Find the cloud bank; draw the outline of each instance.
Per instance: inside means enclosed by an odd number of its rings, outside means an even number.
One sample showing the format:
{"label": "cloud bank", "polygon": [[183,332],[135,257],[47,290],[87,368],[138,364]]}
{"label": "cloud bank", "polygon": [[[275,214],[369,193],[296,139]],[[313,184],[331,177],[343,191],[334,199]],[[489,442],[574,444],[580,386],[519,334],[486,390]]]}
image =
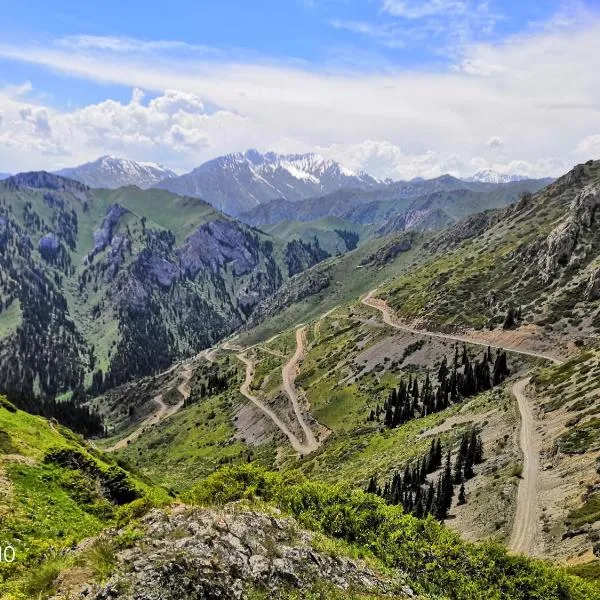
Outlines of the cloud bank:
{"label": "cloud bank", "polygon": [[[121,102],[111,99],[77,108],[59,110],[53,107],[28,84],[0,89],[0,171],[61,167],[89,160],[106,153],[161,162],[183,172],[217,155],[249,148],[290,152],[315,150],[381,177],[404,178],[433,176],[446,172],[464,176],[482,168],[533,176],[559,175],[577,162],[600,157],[600,81],[596,76],[600,59],[600,21],[590,14],[578,19],[569,13],[498,43],[467,43],[451,68],[434,71],[386,70],[379,73],[318,68],[293,61],[286,63],[253,58],[250,63],[206,48],[167,40],[151,42],[129,38],[74,36],[42,44],[0,44],[1,58],[35,65],[71,78],[130,87],[132,100]],[[407,20],[448,13],[461,15],[466,2],[445,0],[418,2],[386,0],[384,9]]]}

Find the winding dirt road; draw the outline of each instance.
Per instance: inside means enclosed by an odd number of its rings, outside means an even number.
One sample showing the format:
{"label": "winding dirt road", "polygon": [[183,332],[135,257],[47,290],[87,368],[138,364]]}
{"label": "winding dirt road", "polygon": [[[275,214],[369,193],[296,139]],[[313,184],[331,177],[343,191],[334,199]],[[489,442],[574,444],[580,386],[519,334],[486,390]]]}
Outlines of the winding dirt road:
{"label": "winding dirt road", "polygon": [[[520,434],[520,445],[524,460],[522,478],[518,487],[516,510],[509,547],[515,553],[531,554],[537,534],[538,522],[537,483],[539,471],[540,440],[536,428],[535,417],[532,406],[524,392],[532,377],[528,376],[514,383],[512,391],[517,401],[521,419]],[[487,343],[470,339],[468,337],[449,335],[416,329],[400,324],[394,317],[391,310],[384,301],[373,297],[377,290],[373,290],[361,300],[363,304],[380,311],[385,323],[397,329],[425,336],[467,343],[487,347]],[[555,357],[522,349],[493,346],[491,347],[551,361],[559,366],[563,362]]]}
{"label": "winding dirt road", "polygon": [[267,406],[260,400],[252,394],[250,388],[254,373],[254,363],[242,353],[235,356],[246,365],[246,369],[245,380],[240,388],[240,392],[267,416],[271,419],[276,426],[281,430],[288,439],[294,450],[303,455],[313,451],[306,445],[302,444],[296,436],[276,414],[276,413]]}
{"label": "winding dirt road", "polygon": [[[110,447],[103,450],[106,452],[112,452],[126,448],[132,442],[139,438],[145,429],[158,423],[174,414],[180,410],[191,393],[190,380],[193,372],[193,368],[191,364],[185,364],[181,370],[181,374],[184,378],[182,382],[177,388],[183,398],[175,405],[169,406],[163,401],[162,394],[155,396],[152,400],[158,409],[141,423],[130,435],[120,440]],[[175,365],[163,374],[166,374],[173,371],[177,365]]]}
{"label": "winding dirt road", "polygon": [[306,327],[301,327],[296,330],[296,350],[293,356],[284,366],[282,372],[282,376],[284,389],[292,404],[297,419],[304,433],[305,439],[305,446],[309,453],[315,451],[320,445],[309,426],[304,419],[304,416],[300,407],[300,403],[297,390],[294,383],[298,373],[298,366],[304,355],[305,339],[305,335]]}

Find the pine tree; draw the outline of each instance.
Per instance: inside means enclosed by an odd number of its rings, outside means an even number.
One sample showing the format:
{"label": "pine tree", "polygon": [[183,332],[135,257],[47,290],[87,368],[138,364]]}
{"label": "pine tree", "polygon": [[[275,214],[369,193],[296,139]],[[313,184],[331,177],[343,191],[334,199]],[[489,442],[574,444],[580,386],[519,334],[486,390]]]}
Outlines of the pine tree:
{"label": "pine tree", "polygon": [[460,506],[466,504],[467,500],[466,499],[466,494],[464,484],[463,482],[460,487],[458,498],[458,503],[456,503]]}

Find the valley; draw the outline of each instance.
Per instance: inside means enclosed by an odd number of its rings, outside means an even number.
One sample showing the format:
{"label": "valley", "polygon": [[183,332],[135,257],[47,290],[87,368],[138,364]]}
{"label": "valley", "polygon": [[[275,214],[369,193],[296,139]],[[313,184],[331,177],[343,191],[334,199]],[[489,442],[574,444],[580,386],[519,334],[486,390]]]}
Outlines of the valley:
{"label": "valley", "polygon": [[[3,486],[15,491],[20,475],[10,466],[14,460],[35,471],[53,469],[56,449],[63,449],[52,480],[63,511],[82,510],[87,516],[76,529],[63,525],[61,513],[50,513],[47,530],[33,533],[44,547],[55,548],[52,530],[65,527],[72,548],[52,559],[43,551],[27,554],[27,566],[6,575],[4,587],[17,600],[20,585],[62,598],[107,594],[107,587],[132,581],[127,558],[142,538],[157,540],[142,566],[155,589],[165,591],[156,571],[168,555],[163,535],[179,537],[200,548],[192,523],[201,517],[214,537],[222,519],[248,537],[247,520],[262,520],[261,511],[280,510],[305,541],[261,539],[254,551],[262,557],[266,545],[280,544],[296,574],[302,569],[290,557],[324,545],[349,560],[368,543],[368,566],[344,566],[343,570],[375,568],[371,588],[399,597],[442,597],[447,585],[458,585],[455,598],[471,598],[468,583],[455,567],[459,562],[496,561],[483,589],[500,589],[497,568],[522,569],[526,590],[535,588],[533,573],[544,569],[542,597],[559,598],[562,585],[577,599],[598,598],[598,460],[596,240],[593,231],[599,163],[587,163],[538,192],[504,197],[508,206],[479,214],[461,214],[432,228],[375,228],[339,218],[279,223],[268,232],[243,224],[200,200],[151,189],[96,190],[53,175],[23,175],[7,180],[0,192],[6,231],[3,256],[17,265],[3,281],[5,291],[18,290],[0,313],[5,356],[28,324],[40,322],[21,289],[28,269],[45,278],[52,313],[45,350],[50,358],[44,371],[20,349],[37,382],[28,392],[15,374],[3,384],[9,399],[0,411],[6,418]],[[82,431],[87,441],[65,429],[58,399],[102,423],[102,431]],[[78,543],[87,535],[112,549],[105,575],[91,575],[94,558]],[[133,493],[120,505],[102,479],[111,468]],[[71,380],[53,379],[60,350],[72,339]],[[15,423],[30,418],[51,437],[40,449]],[[498,598],[528,598],[514,577]],[[404,553],[386,528],[400,522],[397,532],[417,554]],[[374,520],[373,530],[347,522],[349,513]],[[50,569],[47,585],[33,580],[34,564]],[[95,519],[102,514],[118,528],[102,534]],[[25,498],[12,495],[6,510],[13,513]],[[30,251],[24,252],[17,239],[28,231]],[[93,478],[98,496],[81,498]],[[257,586],[262,578],[253,569],[243,576]],[[416,557],[432,553],[425,573]],[[369,536],[388,538],[385,552]],[[201,559],[193,550],[184,559],[196,566]],[[565,222],[578,233],[565,242]],[[32,416],[25,396],[37,398]],[[183,583],[169,571],[174,590]]]}

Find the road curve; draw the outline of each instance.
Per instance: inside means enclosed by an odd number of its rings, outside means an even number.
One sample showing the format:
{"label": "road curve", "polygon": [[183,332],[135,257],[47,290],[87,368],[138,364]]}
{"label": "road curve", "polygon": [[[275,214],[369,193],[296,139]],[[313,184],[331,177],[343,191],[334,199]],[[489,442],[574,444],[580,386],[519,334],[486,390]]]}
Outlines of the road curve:
{"label": "road curve", "polygon": [[461,342],[480,346],[486,348],[498,349],[508,351],[519,354],[551,361],[555,364],[560,365],[563,361],[552,356],[532,351],[515,348],[494,345],[484,341],[470,339],[470,337],[446,334],[419,329],[398,323],[393,317],[391,309],[387,306],[386,302],[373,296],[377,290],[373,290],[360,300],[365,305],[378,310],[382,313],[384,322],[394,328],[423,336]]}
{"label": "road curve", "polygon": [[305,445],[309,453],[315,451],[320,445],[313,433],[310,427],[306,422],[299,403],[298,393],[294,384],[298,371],[298,364],[302,359],[304,354],[305,334],[306,327],[299,327],[296,331],[296,350],[293,356],[284,366],[282,372],[282,376],[284,389],[292,404],[297,419],[304,433],[305,439]]}
{"label": "road curve", "polygon": [[[159,423],[177,412],[182,408],[191,391],[189,383],[193,372],[192,365],[185,365],[182,370],[182,374],[184,378],[183,382],[177,388],[183,398],[176,405],[170,406],[164,403],[161,393],[152,399],[158,410],[145,419],[130,435],[120,440],[110,447],[103,450],[106,452],[112,452],[126,448],[132,442],[139,438],[146,428]],[[173,371],[177,364],[164,373],[166,374]]]}
{"label": "road curve", "polygon": [[[510,550],[516,553],[530,554],[537,536],[538,524],[537,484],[539,470],[539,455],[540,441],[536,429],[533,409],[525,393],[525,389],[531,380],[529,376],[516,382],[512,389],[518,404],[521,419],[520,434],[520,445],[523,455],[523,471],[517,494],[516,512],[509,546]],[[484,342],[471,340],[467,337],[449,335],[421,330],[402,325],[394,320],[391,310],[384,301],[373,297],[376,291],[375,289],[361,299],[362,303],[381,312],[385,323],[397,329],[425,336],[463,342],[486,347],[490,345]],[[539,353],[519,349],[491,346],[491,347],[547,360],[559,365],[564,362],[557,358]]]}
{"label": "road curve", "polygon": [[273,422],[288,439],[294,450],[303,455],[312,451],[309,447],[301,443],[297,437],[277,415],[275,412],[268,407],[251,393],[250,388],[254,373],[254,364],[249,358],[242,353],[236,355],[238,359],[246,365],[246,370],[245,379],[240,388],[240,393],[249,400],[267,416],[273,421]]}

